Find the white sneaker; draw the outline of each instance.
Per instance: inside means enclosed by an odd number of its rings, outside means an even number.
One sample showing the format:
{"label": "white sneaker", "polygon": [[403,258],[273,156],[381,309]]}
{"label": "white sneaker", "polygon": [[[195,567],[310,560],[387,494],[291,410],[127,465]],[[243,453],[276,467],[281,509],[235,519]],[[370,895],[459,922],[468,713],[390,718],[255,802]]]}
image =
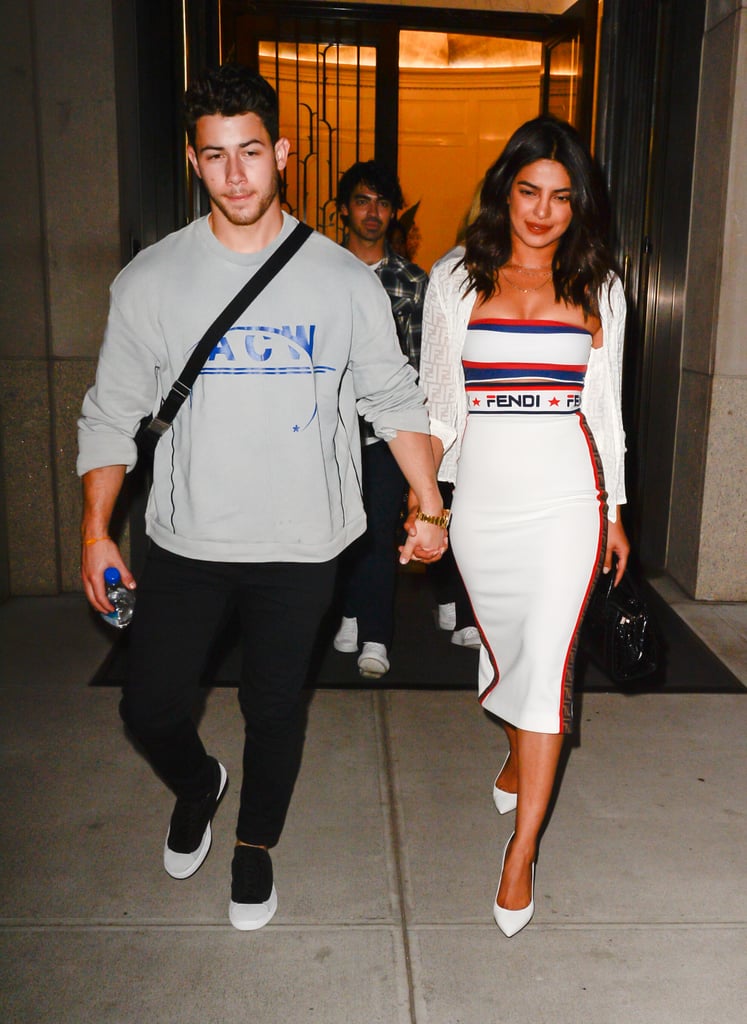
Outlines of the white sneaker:
{"label": "white sneaker", "polygon": [[365,642],[358,660],[358,666],[361,676],[368,678],[379,678],[389,671],[390,666],[385,645],[374,642]]}
{"label": "white sneaker", "polygon": [[227,772],[223,765],[215,759],[211,758],[214,781],[213,789],[202,798],[195,800],[177,799],[164,846],[164,868],[174,879],[186,879],[197,871],[205,859],[210,849],[212,839],[211,821],[227,785]]}
{"label": "white sneaker", "polygon": [[473,626],[454,631],[451,638],[451,643],[459,646],[477,649],[481,648],[481,640],[479,632],[477,628]]}
{"label": "white sneaker", "polygon": [[358,635],[357,618],[342,617],[340,626],[334,638],[333,643],[335,650],[344,653],[356,653],[358,650]]}
{"label": "white sneaker", "polygon": [[240,930],[256,930],[265,926],[273,917],[277,909],[277,895],[273,880],[272,862],[269,853],[262,848],[239,845],[235,848],[232,866],[231,901],[229,907],[229,918],[234,927]]}
{"label": "white sneaker", "polygon": [[438,621],[438,628],[445,631],[454,631],[456,624],[456,613],[455,602],[444,604],[439,604],[437,613]]}

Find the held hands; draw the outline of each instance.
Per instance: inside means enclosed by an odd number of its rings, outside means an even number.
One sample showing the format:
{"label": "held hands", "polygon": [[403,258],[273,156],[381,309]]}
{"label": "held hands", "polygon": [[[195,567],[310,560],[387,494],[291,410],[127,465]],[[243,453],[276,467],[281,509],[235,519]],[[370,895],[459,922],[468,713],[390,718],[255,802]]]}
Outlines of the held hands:
{"label": "held hands", "polygon": [[612,570],[613,558],[616,559],[614,587],[618,585],[625,571],[630,551],[630,545],[621,521],[618,507],[618,516],[616,522],[608,521],[607,543],[604,562],[603,572],[608,573]]}
{"label": "held hands", "polygon": [[107,568],[114,567],[119,570],[122,582],[128,589],[133,589],[137,586],[134,577],[122,559],[118,546],[107,535],[99,538],[84,538],[82,543],[81,566],[81,575],[87,600],[97,612],[108,613],[115,610],[106,596],[104,572]]}
{"label": "held hands", "polygon": [[448,544],[448,537],[447,530],[437,525],[424,522],[416,518],[419,508],[414,494],[411,490],[408,497],[408,514],[404,526],[407,537],[405,544],[399,547],[400,555],[400,564],[407,564],[410,560],[426,563],[431,563],[439,560],[447,550]]}

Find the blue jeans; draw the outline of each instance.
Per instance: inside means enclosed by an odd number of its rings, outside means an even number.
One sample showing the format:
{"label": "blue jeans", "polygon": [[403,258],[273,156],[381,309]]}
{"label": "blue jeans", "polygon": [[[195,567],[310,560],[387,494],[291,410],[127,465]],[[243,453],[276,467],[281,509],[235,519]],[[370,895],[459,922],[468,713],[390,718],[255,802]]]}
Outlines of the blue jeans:
{"label": "blue jeans", "polygon": [[217,563],[184,558],[152,545],[138,586],[136,609],[130,629],[129,669],[121,706],[121,716],[155,769],[177,796],[189,799],[205,795],[212,783],[210,763],[192,718],[200,697],[200,682],[212,643],[232,606],[237,609],[240,621],[243,664],[237,697],[245,720],[242,790],[236,837],[247,843],[274,846],[280,837],[300,764],[304,730],[304,705],[302,694],[319,625],[332,598],[337,560],[324,563]]}

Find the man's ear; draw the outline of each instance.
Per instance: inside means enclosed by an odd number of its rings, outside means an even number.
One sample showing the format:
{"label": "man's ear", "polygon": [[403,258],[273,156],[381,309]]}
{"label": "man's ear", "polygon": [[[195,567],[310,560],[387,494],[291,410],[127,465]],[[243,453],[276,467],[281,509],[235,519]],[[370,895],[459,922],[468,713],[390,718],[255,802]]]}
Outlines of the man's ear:
{"label": "man's ear", "polygon": [[188,145],[187,150],[188,158],[198,178],[201,178],[201,175],[197,159],[196,153],[194,149],[191,145]]}
{"label": "man's ear", "polygon": [[290,142],[288,138],[282,137],[277,140],[274,147],[276,163],[278,171],[281,171],[285,168],[290,148]]}

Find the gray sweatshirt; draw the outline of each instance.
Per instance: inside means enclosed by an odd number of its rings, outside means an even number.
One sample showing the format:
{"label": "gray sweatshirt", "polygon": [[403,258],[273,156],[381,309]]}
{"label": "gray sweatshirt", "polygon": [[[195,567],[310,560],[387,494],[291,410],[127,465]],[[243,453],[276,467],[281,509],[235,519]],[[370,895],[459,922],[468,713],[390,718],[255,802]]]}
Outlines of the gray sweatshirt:
{"label": "gray sweatshirt", "polygon": [[[217,344],[171,427],[158,444],[146,516],[146,532],[159,546],[186,557],[216,561],[325,561],[335,556],[366,529],[360,490],[360,446],[356,411],[372,424],[377,435],[388,441],[400,430],[429,433],[424,396],[398,343],[388,297],[368,268],[343,248],[315,233]],[[79,425],[78,475],[99,467],[124,464],[130,472],[138,458],[133,437],[142,417],[155,411],[206,329],[245,281],[295,227],[295,219],[285,214],[283,230],[261,253],[243,254],[226,249],[213,235],[204,217],[141,252],[118,276],[112,285],[110,312],[94,385],[85,396]]]}

